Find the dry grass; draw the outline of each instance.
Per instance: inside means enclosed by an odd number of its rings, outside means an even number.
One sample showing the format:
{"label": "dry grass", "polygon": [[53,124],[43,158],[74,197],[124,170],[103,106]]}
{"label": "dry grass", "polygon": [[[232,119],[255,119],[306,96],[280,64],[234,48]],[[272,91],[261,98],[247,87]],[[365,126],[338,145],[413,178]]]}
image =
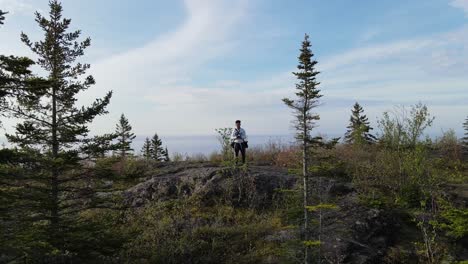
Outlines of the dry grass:
{"label": "dry grass", "polygon": [[[299,164],[300,158],[300,154],[299,150],[296,146],[291,144],[285,143],[279,140],[271,140],[263,145],[250,147],[246,150],[247,156],[247,160],[249,163],[256,164],[268,165],[286,167],[291,167],[295,166]],[[215,152],[210,154],[208,160],[217,163],[226,161],[224,156],[219,152]],[[234,158],[234,151],[232,150],[232,154],[230,160]]]}

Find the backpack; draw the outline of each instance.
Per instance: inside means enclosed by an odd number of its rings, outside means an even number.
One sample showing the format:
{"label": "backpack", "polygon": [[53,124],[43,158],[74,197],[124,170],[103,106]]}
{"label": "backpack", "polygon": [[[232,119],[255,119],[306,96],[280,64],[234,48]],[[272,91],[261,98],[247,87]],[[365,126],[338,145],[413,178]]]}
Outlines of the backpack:
{"label": "backpack", "polygon": [[[248,144],[247,141],[243,141],[241,144],[242,148],[248,148]],[[233,140],[230,145],[233,149],[235,147],[235,143]],[[240,129],[239,132],[240,134]],[[235,130],[237,130],[236,128]]]}

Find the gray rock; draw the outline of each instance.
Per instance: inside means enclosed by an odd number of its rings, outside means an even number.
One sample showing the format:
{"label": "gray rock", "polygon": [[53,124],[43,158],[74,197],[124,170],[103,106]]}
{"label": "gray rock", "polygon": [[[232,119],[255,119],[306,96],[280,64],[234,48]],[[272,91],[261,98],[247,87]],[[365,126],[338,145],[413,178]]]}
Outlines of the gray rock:
{"label": "gray rock", "polygon": [[196,195],[203,201],[208,203],[216,197],[223,197],[239,204],[248,204],[255,207],[268,206],[272,201],[275,194],[275,190],[281,188],[289,189],[294,186],[296,178],[288,174],[285,169],[262,166],[250,166],[247,172],[240,169],[227,169],[216,165],[199,163],[200,164],[183,164],[164,169],[158,174],[124,192],[124,197],[126,204],[135,207],[143,206],[147,201],[162,201],[166,200],[192,196]]}
{"label": "gray rock", "polygon": [[[150,201],[161,201],[195,196],[209,206],[215,200],[224,200],[235,206],[245,206],[255,208],[268,208],[274,205],[278,189],[293,189],[296,182],[297,177],[288,174],[285,169],[268,166],[250,166],[246,172],[240,169],[228,169],[208,163],[189,164],[191,163],[170,165],[161,168],[161,172],[147,180],[131,188],[124,192],[124,197],[127,204],[134,207],[144,206]],[[335,204],[337,209],[322,210],[322,245],[323,257],[333,263],[381,263],[382,258],[390,244],[395,226],[395,220],[383,211],[366,207],[359,201],[357,193],[351,184],[328,178],[319,178],[311,177],[310,182],[313,191],[321,190],[323,202]],[[283,242],[292,239],[297,239],[301,236],[299,231],[286,230],[266,236],[265,239],[269,241]],[[316,237],[318,229],[315,225],[310,230],[312,237]],[[318,219],[317,213],[311,213],[311,219]]]}

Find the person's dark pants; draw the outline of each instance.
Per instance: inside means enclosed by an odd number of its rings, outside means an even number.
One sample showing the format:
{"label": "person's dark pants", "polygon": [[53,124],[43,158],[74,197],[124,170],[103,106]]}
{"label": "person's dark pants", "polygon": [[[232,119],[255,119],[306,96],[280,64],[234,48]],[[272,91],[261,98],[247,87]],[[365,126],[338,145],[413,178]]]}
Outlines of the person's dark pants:
{"label": "person's dark pants", "polygon": [[236,159],[236,164],[238,160],[239,151],[241,152],[242,158],[242,163],[245,163],[246,153],[244,146],[240,143],[235,143],[234,147]]}

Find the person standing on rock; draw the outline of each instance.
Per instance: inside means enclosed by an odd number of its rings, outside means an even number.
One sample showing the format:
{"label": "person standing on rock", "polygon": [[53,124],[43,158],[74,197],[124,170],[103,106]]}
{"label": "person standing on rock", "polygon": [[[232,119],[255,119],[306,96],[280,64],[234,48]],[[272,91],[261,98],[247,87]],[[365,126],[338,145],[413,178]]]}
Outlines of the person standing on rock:
{"label": "person standing on rock", "polygon": [[238,163],[238,159],[239,151],[241,152],[242,157],[242,161],[243,165],[245,163],[246,155],[246,148],[248,148],[247,140],[247,136],[245,131],[241,126],[241,121],[236,119],[235,123],[236,127],[233,130],[230,137],[231,141],[231,147],[233,147],[235,152],[236,161],[236,165]]}

